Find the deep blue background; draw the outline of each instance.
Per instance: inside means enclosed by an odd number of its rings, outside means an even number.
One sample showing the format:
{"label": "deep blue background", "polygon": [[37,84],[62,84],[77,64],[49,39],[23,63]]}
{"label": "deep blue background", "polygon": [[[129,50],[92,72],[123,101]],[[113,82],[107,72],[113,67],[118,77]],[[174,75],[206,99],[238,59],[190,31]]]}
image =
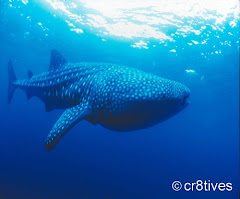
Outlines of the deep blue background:
{"label": "deep blue background", "polygon": [[[208,58],[203,58],[199,53],[204,52],[212,53],[213,48],[208,45],[204,47],[200,45],[192,46],[186,46],[188,38],[175,41],[179,46],[186,47],[177,55],[169,52],[172,44],[168,46],[159,45],[155,48],[147,49],[137,49],[131,47],[132,41],[116,38],[103,43],[100,38],[89,31],[81,36],[71,31],[61,18],[53,17],[52,13],[40,6],[29,3],[29,7],[21,10],[10,8],[4,1],[0,1],[0,97],[0,199],[7,199],[110,199],[176,199],[197,199],[208,198],[237,199],[239,187],[239,53],[237,41],[239,37],[239,24],[233,29],[225,23],[226,30],[223,34],[211,29],[210,43],[215,44],[222,51],[221,55],[209,54]],[[84,61],[108,61],[120,64],[126,64],[168,78],[182,82],[192,90],[190,104],[185,110],[169,120],[151,128],[129,133],[121,133],[108,130],[83,121],[74,127],[55,149],[48,153],[44,148],[43,143],[49,131],[62,112],[60,109],[46,114],[44,104],[36,97],[27,102],[25,94],[17,89],[11,104],[7,105],[7,89],[8,85],[7,62],[11,57],[18,78],[25,78],[29,68],[35,73],[47,71],[49,63],[50,49],[59,49],[69,62]],[[183,182],[194,182],[198,180],[210,180],[214,183],[221,182],[233,182],[233,192],[188,192],[182,191],[174,192],[171,187],[172,182],[176,180]],[[45,21],[50,29],[48,38],[37,24],[38,21]],[[34,22],[26,22],[20,15],[20,11],[32,16]],[[231,46],[219,46],[219,40],[224,41],[233,41]],[[197,73],[186,73],[185,69],[194,69]],[[232,32],[234,36],[229,38],[228,30]],[[220,39],[216,40],[215,34],[220,34]]]}

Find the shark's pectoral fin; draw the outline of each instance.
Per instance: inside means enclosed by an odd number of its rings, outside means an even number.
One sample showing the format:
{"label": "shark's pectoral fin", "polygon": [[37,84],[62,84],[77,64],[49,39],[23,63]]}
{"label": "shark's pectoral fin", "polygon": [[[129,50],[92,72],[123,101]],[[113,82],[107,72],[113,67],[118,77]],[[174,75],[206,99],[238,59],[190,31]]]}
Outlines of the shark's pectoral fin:
{"label": "shark's pectoral fin", "polygon": [[45,143],[45,148],[48,150],[50,150],[54,148],[55,146],[68,131],[76,124],[85,117],[91,114],[92,112],[90,108],[89,107],[82,104],[68,109],[64,111],[64,112],[62,115],[55,124],[50,132],[47,137]]}

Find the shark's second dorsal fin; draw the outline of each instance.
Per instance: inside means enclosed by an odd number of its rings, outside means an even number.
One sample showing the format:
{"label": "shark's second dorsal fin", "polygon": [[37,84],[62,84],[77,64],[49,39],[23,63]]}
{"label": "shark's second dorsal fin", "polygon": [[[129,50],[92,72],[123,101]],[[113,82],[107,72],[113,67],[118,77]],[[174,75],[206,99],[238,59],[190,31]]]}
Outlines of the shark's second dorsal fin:
{"label": "shark's second dorsal fin", "polygon": [[49,71],[55,70],[64,66],[67,62],[65,58],[56,50],[53,49],[51,52],[51,57],[50,62]]}

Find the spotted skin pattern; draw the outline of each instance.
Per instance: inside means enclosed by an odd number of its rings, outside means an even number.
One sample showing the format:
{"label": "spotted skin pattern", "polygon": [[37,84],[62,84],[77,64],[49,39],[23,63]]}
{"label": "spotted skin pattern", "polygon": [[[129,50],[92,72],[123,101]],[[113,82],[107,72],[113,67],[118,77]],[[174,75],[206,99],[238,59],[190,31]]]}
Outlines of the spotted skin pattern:
{"label": "spotted skin pattern", "polygon": [[30,70],[29,74],[29,78],[24,80],[10,80],[10,84],[9,88],[20,88],[26,91],[28,98],[35,96],[39,97],[46,104],[46,111],[50,111],[54,109],[66,109],[62,115],[53,127],[46,139],[45,146],[47,150],[51,150],[57,143],[75,124],[84,119],[94,124],[97,123],[107,128],[119,131],[127,131],[141,129],[151,126],[169,118],[184,108],[187,104],[186,100],[190,94],[190,90],[182,84],[174,81],[169,80],[129,67],[106,63],[68,63],[59,52],[53,49],[51,59],[50,68],[48,72],[37,75],[34,75]]}

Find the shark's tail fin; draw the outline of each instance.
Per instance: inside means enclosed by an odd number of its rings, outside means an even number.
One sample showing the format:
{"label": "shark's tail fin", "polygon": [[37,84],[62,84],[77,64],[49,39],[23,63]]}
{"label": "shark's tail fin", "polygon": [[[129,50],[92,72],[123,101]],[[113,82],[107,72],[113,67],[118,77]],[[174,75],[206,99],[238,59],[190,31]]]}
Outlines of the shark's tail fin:
{"label": "shark's tail fin", "polygon": [[16,89],[14,85],[13,86],[13,82],[17,80],[12,64],[12,62],[13,61],[9,60],[8,65],[8,74],[9,78],[8,93],[8,103],[10,104],[14,93]]}

